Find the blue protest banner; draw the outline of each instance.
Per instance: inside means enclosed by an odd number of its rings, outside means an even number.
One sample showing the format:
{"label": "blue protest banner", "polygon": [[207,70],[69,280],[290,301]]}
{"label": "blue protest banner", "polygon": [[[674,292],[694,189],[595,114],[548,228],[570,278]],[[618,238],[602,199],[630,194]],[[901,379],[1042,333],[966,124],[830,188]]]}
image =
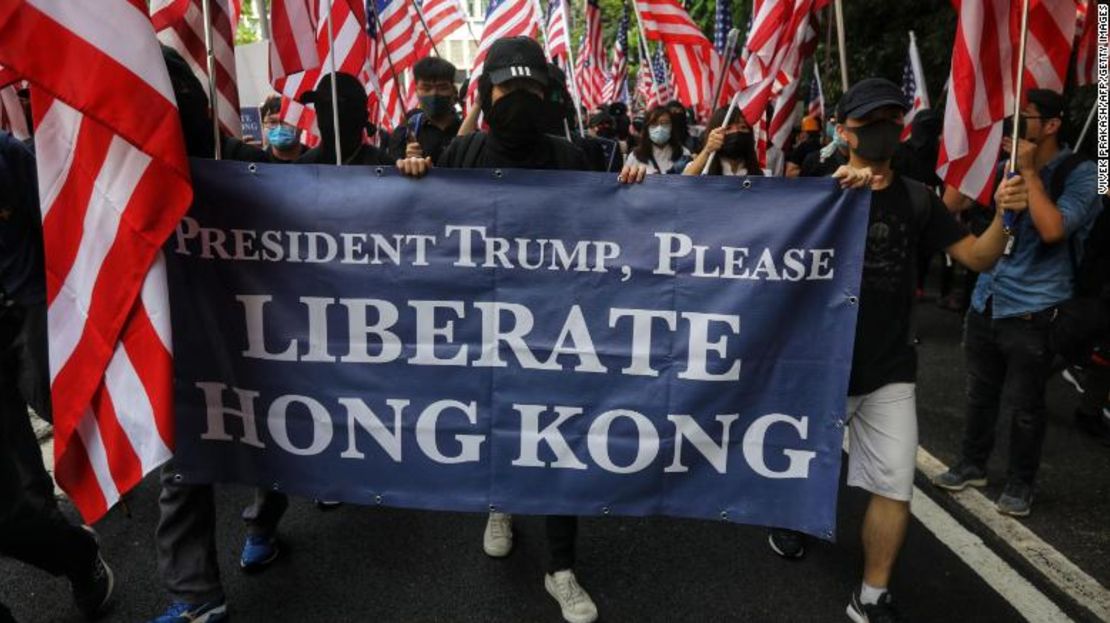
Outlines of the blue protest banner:
{"label": "blue protest banner", "polygon": [[420,181],[401,177],[391,168],[262,165],[194,160],[195,205],[166,245],[173,323],[178,470],[189,481],[236,481],[321,498],[426,509],[481,511],[493,508],[519,514],[660,514],[789,527],[830,539],[834,533],[837,484],[869,193],[839,190],[831,179],[650,177],[643,185],[620,186],[611,174],[523,171],[435,171]]}

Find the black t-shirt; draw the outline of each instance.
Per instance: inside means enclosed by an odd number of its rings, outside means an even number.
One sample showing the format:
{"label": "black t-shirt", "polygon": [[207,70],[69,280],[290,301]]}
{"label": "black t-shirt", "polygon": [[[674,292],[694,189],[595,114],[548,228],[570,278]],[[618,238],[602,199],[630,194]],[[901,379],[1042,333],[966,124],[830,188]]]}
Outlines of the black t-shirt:
{"label": "black t-shirt", "polygon": [[[451,123],[444,131],[424,117],[419,126],[419,130],[416,135],[416,140],[420,145],[424,155],[431,158],[434,165],[438,163],[441,155],[457,134],[461,124],[461,120],[454,116]],[[406,147],[412,127],[411,123],[396,129],[389,142],[388,154],[394,161],[405,158]]]}
{"label": "black t-shirt", "polygon": [[832,175],[841,166],[847,164],[847,156],[839,150],[834,150],[832,154],[822,162],[821,157],[820,148],[808,154],[802,162],[800,176],[803,177],[826,177]]}
{"label": "black t-shirt", "polygon": [[906,184],[899,174],[894,174],[889,187],[872,193],[860,295],[860,302],[848,395],[860,395],[870,393],[887,384],[899,382],[914,382],[916,375],[916,354],[910,340],[916,265],[919,254],[931,255],[954,244],[966,236],[967,232],[949,213],[941,200],[922,186],[913,183],[914,191],[928,194],[928,209],[917,215]]}
{"label": "black t-shirt", "polygon": [[0,131],[0,287],[7,296],[23,306],[45,302],[45,282],[42,225],[39,203],[35,157],[29,148],[9,133]]}
{"label": "black t-shirt", "polygon": [[468,135],[456,137],[441,157],[439,166],[447,168],[511,168],[572,170],[587,171],[591,169],[583,152],[565,139],[548,135],[539,135],[535,144],[524,151],[507,149],[488,133],[477,132]]}
{"label": "black t-shirt", "polygon": [[805,160],[810,154],[820,150],[822,146],[818,137],[813,136],[795,147],[787,158],[786,161],[801,167]]}

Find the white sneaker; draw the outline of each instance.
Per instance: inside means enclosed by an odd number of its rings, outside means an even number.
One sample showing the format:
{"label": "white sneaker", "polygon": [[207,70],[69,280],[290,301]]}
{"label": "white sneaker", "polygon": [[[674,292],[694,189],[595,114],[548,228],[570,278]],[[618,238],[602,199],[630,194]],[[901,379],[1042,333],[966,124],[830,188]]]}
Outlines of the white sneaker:
{"label": "white sneaker", "polygon": [[570,623],[591,623],[598,618],[598,612],[596,606],[589,595],[578,583],[572,570],[562,570],[552,574],[545,575],[545,587],[547,591],[559,604],[564,620]]}
{"label": "white sneaker", "polygon": [[487,524],[484,532],[483,545],[484,552],[489,556],[497,558],[505,557],[511,552],[513,541],[511,515],[491,511],[488,516]]}

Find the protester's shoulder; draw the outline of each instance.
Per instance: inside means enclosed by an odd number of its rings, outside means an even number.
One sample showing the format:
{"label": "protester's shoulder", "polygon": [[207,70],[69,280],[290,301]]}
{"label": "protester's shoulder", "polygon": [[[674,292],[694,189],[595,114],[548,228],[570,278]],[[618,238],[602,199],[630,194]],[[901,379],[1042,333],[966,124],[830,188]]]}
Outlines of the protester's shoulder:
{"label": "protester's shoulder", "polygon": [[475,147],[480,147],[485,138],[484,132],[472,132],[467,134],[454,136],[451,141],[439,158],[437,166],[441,168],[459,168],[469,166],[464,161],[469,150]]}
{"label": "protester's shoulder", "polygon": [[550,147],[555,164],[564,169],[571,169],[586,170],[590,169],[587,158],[584,151],[580,148],[564,138],[548,135],[544,135],[543,139]]}
{"label": "protester's shoulder", "polygon": [[268,162],[270,159],[267,153],[262,149],[253,145],[248,144],[237,138],[231,137],[225,137],[223,144],[223,159],[230,160],[248,162]]}
{"label": "protester's shoulder", "polygon": [[321,147],[314,147],[304,152],[300,157],[295,160],[295,164],[315,164],[319,162],[321,151]]}

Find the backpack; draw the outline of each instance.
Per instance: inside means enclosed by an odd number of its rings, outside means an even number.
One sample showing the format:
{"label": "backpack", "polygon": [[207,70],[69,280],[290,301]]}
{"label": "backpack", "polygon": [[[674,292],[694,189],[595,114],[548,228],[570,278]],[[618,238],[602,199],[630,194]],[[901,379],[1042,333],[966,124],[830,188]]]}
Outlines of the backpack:
{"label": "backpack", "polygon": [[[1096,346],[1110,338],[1110,213],[1104,196],[1102,208],[1081,248],[1078,240],[1071,239],[1066,242],[1073,271],[1075,287],[1073,297],[1056,306],[1048,332],[1048,347],[1070,363],[1083,364],[1089,361]],[[1074,152],[1056,168],[1050,182],[1050,194],[1055,202],[1063,194],[1068,176],[1087,158]]]}

